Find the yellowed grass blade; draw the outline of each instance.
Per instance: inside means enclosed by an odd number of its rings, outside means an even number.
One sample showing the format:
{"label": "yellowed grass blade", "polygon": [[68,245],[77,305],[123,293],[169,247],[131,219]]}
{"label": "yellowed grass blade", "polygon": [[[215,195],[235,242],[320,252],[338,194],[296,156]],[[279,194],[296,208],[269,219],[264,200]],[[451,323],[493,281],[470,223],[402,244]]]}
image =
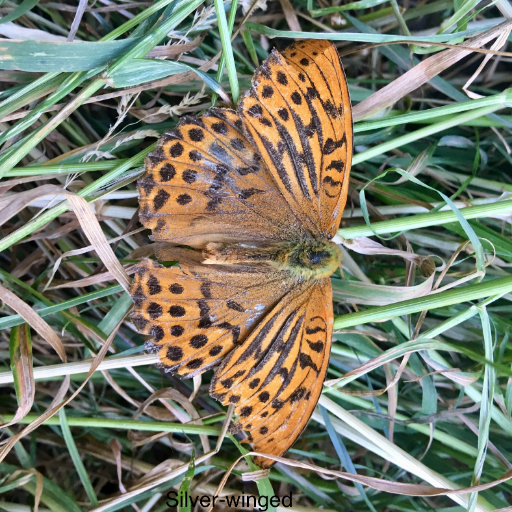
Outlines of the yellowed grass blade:
{"label": "yellowed grass blade", "polygon": [[0,300],[6,304],[19,314],[40,336],[52,346],[59,356],[62,361],[66,362],[67,358],[63,344],[61,340],[46,321],[39,316],[31,307],[9,290],[0,284]]}
{"label": "yellowed grass blade", "polygon": [[28,324],[21,324],[23,325],[12,327],[10,335],[10,360],[11,367],[15,381],[16,396],[18,404],[18,408],[13,419],[9,422],[0,426],[0,428],[6,427],[16,423],[29,413],[32,407],[35,395],[35,385],[33,373],[32,356],[32,349],[30,335],[30,328]]}

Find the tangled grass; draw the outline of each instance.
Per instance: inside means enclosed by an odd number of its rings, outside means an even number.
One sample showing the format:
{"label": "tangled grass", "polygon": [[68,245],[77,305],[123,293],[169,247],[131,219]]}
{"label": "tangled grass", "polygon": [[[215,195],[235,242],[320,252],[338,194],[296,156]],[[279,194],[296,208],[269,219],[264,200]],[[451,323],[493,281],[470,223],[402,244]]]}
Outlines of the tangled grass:
{"label": "tangled grass", "polygon": [[[172,129],[183,114],[196,114],[214,105],[233,105],[248,87],[253,73],[274,45],[281,50],[293,39],[315,36],[336,41],[347,74],[354,108],[355,154],[348,205],[338,234],[344,253],[343,271],[334,276],[336,327],[328,377],[318,409],[295,447],[267,474],[252,474],[250,459],[237,463],[222,492],[228,495],[244,493],[263,497],[293,495],[293,510],[491,511],[511,505],[511,480],[477,492],[435,497],[425,486],[452,489],[494,483],[512,468],[512,350],[508,343],[511,326],[512,114],[510,33],[512,8],[508,0],[484,1],[361,0],[347,4],[337,0],[221,1],[186,0],[69,2],[5,1],[0,6],[0,145],[0,257],[0,333],[3,435],[0,451],[0,511],[167,511],[166,492],[180,489],[196,496],[213,495],[227,470],[245,450],[226,430],[226,411],[207,394],[211,371],[190,382],[157,371],[129,317],[128,274],[149,243],[149,232],[140,228],[135,181],[142,175],[144,158],[162,132]],[[334,478],[340,472],[380,479],[380,487]],[[418,496],[397,495],[396,482],[410,484]]]}

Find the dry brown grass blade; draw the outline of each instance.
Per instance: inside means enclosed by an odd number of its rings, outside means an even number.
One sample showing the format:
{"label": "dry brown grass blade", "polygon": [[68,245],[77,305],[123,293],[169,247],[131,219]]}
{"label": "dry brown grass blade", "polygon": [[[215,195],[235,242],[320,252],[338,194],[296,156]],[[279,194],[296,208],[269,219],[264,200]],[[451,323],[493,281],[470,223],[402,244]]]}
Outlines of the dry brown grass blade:
{"label": "dry brown grass blade", "polygon": [[79,222],[77,220],[73,220],[68,222],[60,227],[55,229],[51,231],[44,231],[38,234],[35,234],[25,239],[20,243],[25,243],[37,240],[46,240],[59,239],[64,236],[76,230],[79,226]]}
{"label": "dry brown grass blade", "polygon": [[[80,453],[83,455],[87,454],[99,460],[115,466],[116,462],[113,454],[110,450],[108,444],[101,442],[97,440],[89,434],[75,440]],[[128,455],[122,455],[121,463],[124,470],[129,471],[138,476],[148,473],[152,469],[152,465],[141,460],[135,459]],[[46,445],[63,448],[66,448],[66,444],[62,438],[54,434],[46,432],[42,432],[38,434],[38,442]]]}
{"label": "dry brown grass blade", "polygon": [[357,238],[348,240],[342,239],[341,242],[345,247],[360,254],[371,255],[380,255],[399,256],[421,267],[423,265],[427,264],[428,266],[429,274],[431,274],[435,267],[430,257],[426,256],[421,256],[414,253],[386,247],[379,243],[366,237],[359,237]]}
{"label": "dry brown grass blade", "polygon": [[454,49],[467,50],[472,53],[480,53],[490,57],[495,56],[512,57],[512,52],[509,52],[492,49],[474,48],[467,46],[463,44],[457,45],[447,43],[423,41],[419,40],[413,42],[406,40],[397,40],[399,41],[394,41],[382,43],[373,43],[356,48],[339,52],[340,56],[343,57],[366,50],[368,50],[382,46],[397,45],[403,44],[430,47],[436,46],[448,49]]}
{"label": "dry brown grass blade", "polygon": [[[155,400],[170,399],[181,404],[193,420],[190,421],[177,411],[176,415],[180,421],[195,424],[202,425],[202,421],[198,413],[192,404],[189,399],[176,390],[171,388],[165,388],[156,391],[147,399],[143,402],[134,415],[134,419],[136,419],[144,412],[145,408]],[[200,435],[204,453],[208,453],[210,451],[210,447],[207,435]]]}
{"label": "dry brown grass blade", "polygon": [[[470,98],[475,99],[482,98],[483,96],[468,90],[471,84],[478,76],[482,71],[486,65],[489,60],[491,59],[492,55],[486,55],[481,63],[478,68],[468,80],[462,88],[464,91]],[[503,32],[492,45],[491,50],[496,50],[501,47],[505,45],[505,49],[508,44],[508,38],[512,29],[509,29]]]}
{"label": "dry brown grass blade", "polygon": [[[109,272],[103,272],[103,273],[95,275],[85,278],[79,280],[62,283],[54,286],[50,286],[46,289],[51,290],[58,289],[73,288],[84,287],[103,283],[114,279],[114,276]],[[128,276],[133,274],[135,271],[135,265],[130,265],[125,268],[125,271]]]}
{"label": "dry brown grass blade", "polygon": [[440,374],[458,384],[462,386],[468,386],[474,383],[479,379],[480,375],[478,372],[471,373],[463,372],[456,368],[446,368],[441,365],[435,361],[423,354],[422,353],[422,357],[428,365],[434,368],[435,372]]}
{"label": "dry brown grass blade", "polygon": [[289,0],[279,0],[286,20],[291,31],[298,31],[298,32],[302,31],[298,17],[294,9]]}
{"label": "dry brown grass blade", "polygon": [[[159,485],[169,481],[185,473],[189,467],[189,463],[182,464],[183,461],[168,459],[154,468],[134,485],[128,489],[126,494],[117,496],[101,502],[100,506],[89,511],[90,512],[106,512],[121,503],[123,503],[128,499],[139,495],[144,492],[152,489]],[[212,456],[216,452],[211,452],[201,456],[196,459],[196,465],[200,464]]]}
{"label": "dry brown grass blade", "polygon": [[160,46],[157,46],[151,50],[148,54],[146,54],[145,58],[151,58],[174,57],[191,51],[196,48],[202,43],[204,39],[204,34],[203,36],[197,37],[189,43],[176,44]]}
{"label": "dry brown grass blade", "polygon": [[115,461],[117,470],[118,484],[119,489],[121,493],[126,493],[126,489],[122,481],[122,453],[121,455],[122,446],[118,439],[114,438],[110,441],[109,445],[111,449],[114,456]]}
{"label": "dry brown grass blade", "polygon": [[[190,43],[185,43],[180,45],[158,46],[152,49],[144,58],[174,57],[193,50],[195,48],[203,42],[205,36],[197,38]],[[31,112],[29,109],[10,114],[1,119],[0,122],[14,120],[22,118]],[[33,101],[50,94],[58,87],[56,86],[48,90],[47,90],[36,96],[32,95],[30,97],[32,102]],[[64,104],[60,104],[58,105],[54,105],[45,111],[45,112],[63,109]],[[200,79],[192,71],[192,74],[187,74],[187,78],[183,81],[189,80]],[[84,103],[93,103],[97,101],[101,101],[95,98],[91,98]],[[20,108],[24,108],[27,104],[23,104]],[[178,77],[185,74],[175,75],[174,76]],[[119,95],[125,94],[122,90]]]}
{"label": "dry brown grass blade", "polygon": [[56,185],[47,184],[29,190],[4,197],[0,201],[0,226],[27,206],[33,201],[44,196],[64,194],[65,192],[62,188]]}
{"label": "dry brown grass blade", "polygon": [[3,485],[8,484],[15,481],[18,487],[22,487],[31,480],[35,477],[36,481],[36,486],[34,496],[34,504],[33,511],[36,512],[38,511],[43,489],[43,482],[44,484],[43,476],[40,472],[34,469],[28,469],[24,470],[16,470],[7,477],[7,479],[3,480]]}
{"label": "dry brown grass blade", "polygon": [[35,181],[41,181],[55,179],[61,177],[61,175],[57,173],[55,174],[41,175],[25,177],[26,178],[20,178],[9,180],[2,181],[0,184],[0,196],[7,192],[12,188],[18,185]]}
{"label": "dry brown grass blade", "polygon": [[70,381],[69,375],[66,375],[62,384],[48,409],[34,421],[18,433],[7,440],[0,450],[0,462],[4,460],[16,443],[24,437],[29,434],[54,415],[63,407],[69,403],[81,392],[104,358],[112,343],[116,335],[119,328],[124,321],[124,316],[115,327],[94,359],[88,372],[83,382],[69,398],[63,401],[63,399],[69,387]]}
{"label": "dry brown grass blade", "polygon": [[[358,367],[348,372],[341,378],[325,381],[324,385],[330,387],[334,386],[345,380],[351,381],[355,377],[368,373],[373,370],[400,357],[404,356],[404,358],[408,357],[411,353],[418,351],[422,349],[412,349],[404,355],[403,350],[399,347],[390,350],[364,363]],[[392,354],[396,351],[396,355]]]}
{"label": "dry brown grass blade", "polygon": [[[103,101],[114,98],[131,94],[137,94],[147,90],[169,86],[191,81],[200,80],[196,72],[192,71],[188,71],[154,81],[147,82],[142,85],[116,91],[96,96],[86,99],[83,103],[84,105]],[[21,112],[16,112],[8,115],[1,119],[0,122],[12,121],[23,118],[31,112],[29,109]],[[205,72],[210,70],[215,64],[220,56],[220,53],[197,69]],[[56,104],[44,110],[44,112],[57,111],[62,111],[62,109],[67,108],[67,104]],[[224,101],[230,102],[228,95],[222,90],[218,93]]]}
{"label": "dry brown grass blade", "polygon": [[[470,487],[451,490],[419,484],[411,484],[399,482],[393,482],[373,477],[327,469],[316,465],[258,452],[248,452],[237,459],[230,467],[219,484],[215,495],[219,495],[231,473],[238,463],[247,456],[256,456],[265,458],[289,466],[321,474],[335,477],[364,485],[376,490],[396,494],[410,496],[421,496],[426,497],[458,495],[480,492],[496,486],[512,478],[512,470],[506,473],[498,479],[488,483]],[[212,504],[206,511],[211,512]]]}
{"label": "dry brown grass blade", "polygon": [[[462,49],[450,49],[443,52],[439,53],[428,58],[399,77],[398,78],[355,106],[353,110],[353,116],[354,120],[359,120],[369,116],[396,102],[466,56],[470,54],[472,50]],[[512,20],[509,20],[465,42],[465,47],[478,48],[497,37],[512,24]]]}
{"label": "dry brown grass blade", "polygon": [[32,407],[35,395],[35,384],[32,363],[32,350],[30,336],[30,328],[28,324],[21,324],[23,325],[13,327],[10,336],[10,342],[11,366],[15,382],[15,386],[18,408],[13,419],[9,422],[0,426],[1,429],[16,423],[29,413]]}
{"label": "dry brown grass blade", "polygon": [[3,207],[0,213],[0,225],[27,206],[35,199],[48,195],[64,195],[67,199],[89,241],[101,260],[110,273],[128,293],[130,286],[130,281],[122,265],[118,260],[109,244],[96,216],[90,205],[84,198],[68,192],[55,185],[44,185],[31,190],[17,194],[13,198],[9,197],[4,199],[0,203],[0,207]]}
{"label": "dry brown grass blade", "polygon": [[382,389],[361,391],[352,391],[344,389],[340,389],[340,392],[347,395],[354,396],[363,396],[367,397],[369,396],[374,397],[381,396],[389,390],[395,388],[405,370],[409,360],[411,354],[406,354],[403,358],[393,378],[387,383],[386,387]]}
{"label": "dry brown grass blade", "polygon": [[27,304],[12,292],[0,284],[0,299],[23,318],[35,331],[53,347],[63,362],[67,361],[65,350],[62,341],[52,329],[48,323],[43,319]]}
{"label": "dry brown grass blade", "polygon": [[[45,289],[68,288],[72,287],[73,288],[81,286],[88,286],[91,284],[96,284],[104,281],[113,279],[113,275],[109,272],[98,274],[94,274],[78,281],[74,281],[51,287],[50,285],[54,276],[63,260],[68,257],[82,254],[96,249],[93,245],[91,245],[79,249],[75,249],[64,253],[56,260],[54,264],[45,286]],[[110,244],[116,243],[144,230],[146,228],[138,228],[106,241]],[[133,268],[131,267],[125,270],[128,275],[134,272]]]}
{"label": "dry brown grass blade", "polygon": [[[101,371],[106,380],[114,390],[128,402],[136,408],[141,407],[141,403],[135,400],[127,393],[124,390],[107,371]],[[173,422],[176,420],[176,416],[172,412],[166,411],[162,411],[162,409],[158,407],[148,406],[144,410],[145,414],[159,421],[168,421]]]}
{"label": "dry brown grass blade", "polygon": [[88,0],[79,0],[79,4],[75,14],[71,28],[67,38],[67,42],[72,42],[78,30],[83,16],[87,8]]}
{"label": "dry brown grass blade", "polygon": [[130,285],[130,281],[123,267],[115,255],[107,240],[105,235],[89,203],[82,197],[70,194],[67,198],[80,223],[83,230],[92,245],[105,266],[125,290],[129,293]]}

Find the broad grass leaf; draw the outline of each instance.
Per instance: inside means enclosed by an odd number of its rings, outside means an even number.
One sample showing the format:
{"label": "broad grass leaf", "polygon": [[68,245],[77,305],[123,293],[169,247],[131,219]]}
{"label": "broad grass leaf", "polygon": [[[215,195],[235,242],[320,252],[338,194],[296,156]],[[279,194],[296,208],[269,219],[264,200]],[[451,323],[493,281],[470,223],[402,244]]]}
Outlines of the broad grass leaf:
{"label": "broad grass leaf", "polygon": [[110,61],[123,55],[138,44],[138,39],[126,39],[117,41],[99,42],[78,42],[74,43],[60,42],[36,41],[3,40],[0,52],[0,69],[7,70],[20,70],[34,72],[68,72],[87,71],[104,66]]}

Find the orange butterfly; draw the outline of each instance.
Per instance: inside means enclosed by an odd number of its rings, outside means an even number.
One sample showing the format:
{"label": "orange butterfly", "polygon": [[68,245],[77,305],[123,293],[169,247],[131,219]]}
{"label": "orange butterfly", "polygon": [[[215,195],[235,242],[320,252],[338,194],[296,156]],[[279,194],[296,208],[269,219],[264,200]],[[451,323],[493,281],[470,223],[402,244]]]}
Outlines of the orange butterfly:
{"label": "orange butterfly", "polygon": [[[140,332],[153,336],[146,346],[149,352],[158,352],[163,368],[189,378],[217,365],[210,394],[224,404],[234,404],[239,420],[234,429],[249,431],[248,439],[257,451],[280,456],[287,451],[304,429],[319,398],[328,366],[333,324],[332,291],[329,276],[340,266],[341,253],[331,239],[335,236],[346,201],[353,140],[351,109],[348,88],[336,47],[328,41],[308,40],[292,44],[281,54],[275,50],[256,72],[250,89],[241,100],[237,112],[227,109],[212,109],[199,118],[183,116],[174,132],[164,134],[146,161],[147,176],[139,182],[142,224],[152,229],[159,261],[180,261],[180,267],[167,268],[146,258],[138,266],[131,294],[136,307],[132,319]],[[272,465],[267,459],[256,458],[261,468]]]}

